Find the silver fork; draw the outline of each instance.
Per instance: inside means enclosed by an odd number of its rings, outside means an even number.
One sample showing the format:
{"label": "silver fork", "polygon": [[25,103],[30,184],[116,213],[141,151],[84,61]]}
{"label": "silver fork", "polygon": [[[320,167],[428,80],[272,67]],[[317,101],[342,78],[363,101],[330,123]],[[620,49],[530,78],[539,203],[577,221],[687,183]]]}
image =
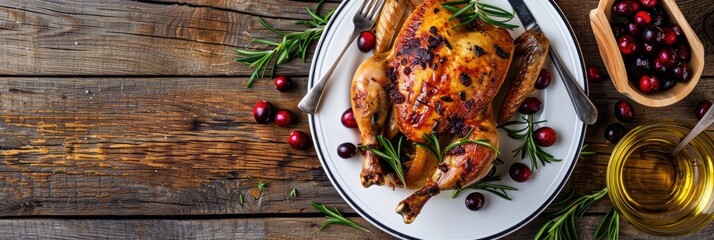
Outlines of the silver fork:
{"label": "silver fork", "polygon": [[298,105],[301,110],[307,113],[312,114],[316,112],[321,97],[325,86],[347,49],[362,31],[370,30],[374,25],[385,2],[385,0],[365,0],[353,18],[354,29],[350,37],[347,45],[346,45],[327,71],[308,92]]}

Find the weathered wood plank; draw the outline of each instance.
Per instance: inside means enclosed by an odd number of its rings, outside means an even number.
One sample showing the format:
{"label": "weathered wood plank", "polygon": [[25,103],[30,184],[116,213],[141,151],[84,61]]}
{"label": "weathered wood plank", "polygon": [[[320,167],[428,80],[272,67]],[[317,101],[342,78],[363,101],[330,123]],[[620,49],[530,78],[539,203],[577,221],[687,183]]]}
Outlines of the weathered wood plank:
{"label": "weathered wood plank", "polygon": [[[367,223],[364,219],[357,217],[350,217],[350,219],[370,229],[373,233],[366,233],[355,229],[336,225],[330,226],[319,232],[319,226],[325,219],[321,217],[301,217],[299,218],[256,218],[234,219],[184,219],[180,220],[166,219],[145,220],[135,219],[131,220],[123,219],[94,219],[90,220],[68,219],[12,219],[0,220],[0,239],[83,239],[226,239],[395,239]],[[533,239],[538,230],[548,219],[542,216],[505,238],[507,239]],[[601,215],[588,215],[577,221],[581,239],[593,239],[592,234],[600,221]],[[621,221],[620,238],[625,239],[673,239],[654,236],[643,233],[625,221]],[[714,224],[698,232],[677,239],[708,239],[714,232]]]}
{"label": "weathered wood plank", "polygon": [[[4,78],[0,83],[0,174],[2,178],[0,192],[0,215],[11,216],[54,215],[137,215],[287,213],[314,212],[308,205],[310,200],[346,207],[323,173],[314,151],[294,151],[285,144],[288,134],[294,129],[309,131],[305,117],[295,107],[295,102],[304,92],[305,77],[296,79],[300,87],[288,93],[277,93],[269,81],[259,81],[253,89],[247,89],[240,84],[245,78]],[[616,121],[609,109],[619,97],[609,83],[597,83],[592,91],[603,117],[598,124],[588,129],[588,142],[600,155],[581,161],[571,179],[578,192],[596,191],[604,187],[605,166],[612,147],[604,142],[602,131],[606,123]],[[299,114],[299,123],[292,129],[278,128],[273,124],[263,125],[254,123],[251,111],[253,104],[263,99],[272,101],[277,107],[290,109]],[[689,100],[661,110],[673,113],[668,116],[694,122],[691,112],[698,96],[711,96],[714,92],[714,82],[706,79]],[[242,208],[238,202],[239,193],[252,191],[260,180],[270,184],[259,201],[249,198]],[[637,106],[637,120],[626,126],[630,127],[660,116],[661,112]],[[295,186],[301,194],[298,199],[289,199],[288,193]],[[605,212],[607,205],[602,203],[593,212]]]}
{"label": "weathered wood plank", "polygon": [[[260,26],[255,15],[266,16],[268,21],[279,29],[300,29],[294,25],[294,19],[305,18],[304,8],[316,4],[283,0],[276,3],[265,3],[258,1],[234,0],[208,1],[204,0],[114,1],[34,1],[2,0],[0,6],[0,53],[3,57],[0,61],[0,75],[136,75],[247,76],[252,71],[244,65],[233,61],[235,55],[233,51],[236,47],[261,48],[266,47],[248,42],[254,38],[278,39],[275,35]],[[602,65],[589,25],[588,11],[596,6],[597,1],[588,1],[577,5],[559,1],[578,36],[588,63]],[[680,6],[706,43],[708,53],[714,53],[710,27],[714,20],[714,6],[703,1],[688,0],[680,2]],[[300,75],[307,75],[308,64],[295,61],[281,68],[281,72]],[[714,67],[707,65],[705,76],[714,76]],[[336,8],[336,3],[327,4],[326,9]],[[714,60],[714,55],[709,54],[707,60]]]}

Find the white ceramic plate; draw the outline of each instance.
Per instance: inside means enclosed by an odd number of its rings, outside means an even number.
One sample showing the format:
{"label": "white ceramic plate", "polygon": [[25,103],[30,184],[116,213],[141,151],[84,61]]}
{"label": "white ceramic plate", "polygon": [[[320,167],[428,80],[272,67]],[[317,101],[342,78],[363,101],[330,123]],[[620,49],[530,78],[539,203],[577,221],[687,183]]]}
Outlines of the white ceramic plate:
{"label": "white ceramic plate", "polygon": [[[503,179],[500,183],[516,187],[520,190],[509,193],[513,200],[507,201],[489,193],[484,193],[487,199],[486,207],[476,212],[468,210],[464,204],[464,198],[471,190],[461,194],[457,199],[450,199],[451,191],[445,191],[430,200],[413,223],[407,225],[394,210],[398,203],[414,191],[376,186],[364,189],[359,180],[362,157],[358,155],[351,159],[340,159],[336,150],[339,144],[346,142],[359,144],[358,130],[345,128],[340,121],[341,114],[350,107],[349,95],[350,81],[359,64],[371,54],[360,53],[355,44],[351,44],[327,86],[318,113],[310,116],[310,123],[314,144],[325,172],[337,190],[350,206],[363,217],[377,227],[397,237],[404,238],[437,239],[473,239],[502,237],[520,228],[534,218],[550,204],[565,184],[575,166],[585,132],[585,124],[577,118],[567,92],[552,64],[548,61],[545,66],[553,72],[553,82],[546,90],[536,91],[531,95],[539,97],[545,103],[537,119],[548,119],[546,125],[555,129],[559,138],[556,144],[546,150],[563,161],[549,164],[536,170],[530,180],[523,183],[517,183],[508,177],[508,168],[513,162],[521,161],[513,158],[511,151],[519,146],[521,142],[511,139],[500,129],[501,158],[506,163],[497,167],[497,172]],[[586,87],[584,64],[577,41],[569,24],[560,10],[552,0],[528,0],[527,4],[548,38],[573,75],[579,80],[581,87]],[[340,50],[347,42],[353,26],[351,21],[361,1],[357,0],[346,0],[340,5],[321,38],[313,60],[308,85],[312,86],[336,58]],[[486,2],[508,9],[512,9],[506,0],[487,0]],[[511,32],[514,39],[524,31],[522,27]],[[513,19],[510,23],[520,25],[519,19]],[[521,160],[528,165],[529,160]]]}

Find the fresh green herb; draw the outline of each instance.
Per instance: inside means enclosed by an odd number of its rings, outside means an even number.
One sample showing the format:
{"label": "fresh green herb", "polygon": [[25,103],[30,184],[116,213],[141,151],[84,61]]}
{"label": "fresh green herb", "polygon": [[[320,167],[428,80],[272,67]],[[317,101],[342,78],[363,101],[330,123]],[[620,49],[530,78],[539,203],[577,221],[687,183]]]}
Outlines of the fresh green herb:
{"label": "fresh green herb", "polygon": [[603,197],[607,194],[607,188],[605,188],[593,194],[583,196],[577,199],[565,208],[559,211],[554,214],[556,217],[544,224],[536,235],[534,239],[538,240],[541,239],[549,239],[553,240],[558,239],[579,239],[575,221],[575,216],[581,217],[592,204]]}
{"label": "fresh green herb", "polygon": [[463,190],[468,189],[473,189],[477,190],[479,189],[487,191],[507,200],[512,200],[508,195],[507,191],[518,191],[517,188],[505,185],[495,184],[491,182],[501,181],[500,176],[491,176],[471,184],[465,187],[458,189],[454,189],[452,195],[452,199],[457,197]]}
{"label": "fresh green herb", "polygon": [[297,24],[311,27],[301,32],[285,33],[278,30],[268,24],[261,18],[258,19],[260,24],[267,29],[282,37],[282,41],[280,43],[264,39],[255,39],[251,41],[275,47],[271,50],[258,51],[235,49],[236,53],[241,56],[235,60],[249,65],[249,67],[254,69],[246,86],[251,87],[255,79],[264,77],[266,72],[270,67],[270,77],[272,78],[278,65],[286,63],[295,58],[301,58],[304,63],[306,61],[306,57],[310,44],[314,41],[320,38],[325,26],[333,14],[334,10],[322,17],[317,13],[323,4],[322,0],[318,5],[315,11],[307,10],[310,19],[298,21]]}
{"label": "fresh green herb", "polygon": [[584,159],[584,156],[589,156],[596,155],[596,152],[588,151],[586,151],[586,148],[589,146],[586,144],[582,146],[579,156],[580,159]]}
{"label": "fresh green herb", "polygon": [[245,202],[244,194],[241,192],[238,197],[239,197],[238,201],[241,207],[243,207],[243,206]]}
{"label": "fresh green herb", "polygon": [[[538,169],[538,160],[544,167],[547,163],[558,162],[562,160],[558,159],[555,159],[554,156],[541,149],[535,142],[534,137],[534,125],[546,122],[547,121],[533,121],[533,116],[529,114],[527,118],[521,118],[525,121],[512,121],[507,123],[501,127],[507,131],[509,137],[522,140],[524,141],[520,147],[513,151],[515,157],[521,154],[521,159],[525,159],[525,156],[528,155],[531,162],[531,168]],[[526,126],[522,128],[508,128],[508,126],[515,125],[522,125],[525,124]]]}
{"label": "fresh green herb", "polygon": [[598,240],[606,237],[611,240],[617,240],[619,237],[619,215],[614,208],[610,208],[610,209],[607,213],[602,219],[597,228],[594,234],[594,238]]}
{"label": "fresh green herb", "polygon": [[381,135],[377,135],[377,139],[379,143],[382,147],[382,149],[378,149],[369,147],[366,148],[386,161],[392,168],[397,176],[403,184],[406,184],[405,177],[404,169],[401,160],[401,148],[404,136],[400,136],[396,149],[393,145],[390,140],[385,138]]}
{"label": "fresh green herb", "polygon": [[289,195],[291,196],[289,197],[296,198],[297,196],[297,192],[296,188],[293,187],[292,190],[291,190]]}
{"label": "fresh green herb", "polygon": [[313,202],[310,202],[311,206],[326,215],[327,220],[321,225],[320,230],[324,229],[327,226],[333,224],[338,224],[351,227],[367,232],[372,232],[364,227],[346,218],[334,207],[334,211],[331,210],[324,205]]}
{"label": "fresh green herb", "polygon": [[464,144],[471,143],[485,146],[490,148],[498,154],[500,154],[499,150],[489,143],[489,140],[485,139],[481,140],[472,140],[468,139],[474,130],[472,128],[464,137],[460,139],[456,142],[452,143],[447,146],[442,150],[439,139],[435,134],[427,135],[426,134],[422,137],[432,146],[420,143],[415,143],[418,147],[422,147],[427,149],[434,154],[437,158],[438,163],[441,164],[443,161],[444,156],[448,151]]}
{"label": "fresh green herb", "polygon": [[515,25],[506,23],[515,17],[515,12],[511,11],[511,12],[505,10],[499,7],[489,4],[480,2],[480,0],[467,0],[463,1],[445,2],[442,7],[454,13],[449,19],[459,18],[462,22],[453,28],[468,24],[478,19],[496,26],[510,29],[519,28]]}
{"label": "fresh green herb", "polygon": [[267,189],[266,188],[266,183],[264,181],[260,181],[258,185],[257,186],[258,191],[259,189],[260,195],[262,195],[263,190]]}

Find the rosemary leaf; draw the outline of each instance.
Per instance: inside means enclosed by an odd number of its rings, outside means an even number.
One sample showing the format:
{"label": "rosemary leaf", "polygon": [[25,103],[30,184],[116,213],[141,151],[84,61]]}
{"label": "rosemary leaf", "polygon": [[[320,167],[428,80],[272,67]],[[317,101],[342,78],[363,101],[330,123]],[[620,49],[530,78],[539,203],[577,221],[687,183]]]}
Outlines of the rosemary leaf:
{"label": "rosemary leaf", "polygon": [[377,139],[381,147],[380,149],[369,147],[362,147],[369,150],[387,162],[391,166],[395,173],[402,183],[406,185],[404,168],[401,161],[401,147],[404,137],[405,136],[400,136],[396,149],[393,145],[390,140],[385,138],[381,135],[377,135]]}
{"label": "rosemary leaf", "polygon": [[241,192],[238,197],[239,197],[238,201],[240,206],[243,207],[243,206],[245,202],[244,194]]}
{"label": "rosemary leaf", "polygon": [[469,139],[473,131],[472,127],[466,135],[457,141],[448,145],[445,148],[441,149],[439,138],[435,134],[427,135],[426,134],[422,137],[430,144],[428,145],[420,143],[414,143],[419,147],[423,147],[427,149],[436,156],[438,162],[440,165],[443,161],[445,155],[450,150],[454,148],[468,143],[480,145],[485,146],[491,149],[498,154],[500,154],[500,152],[497,148],[490,144],[488,139],[484,139],[474,140]]}
{"label": "rosemary leaf", "polygon": [[500,176],[494,176],[490,177],[487,177],[481,180],[459,189],[455,189],[452,193],[452,199],[457,197],[463,190],[467,189],[482,190],[490,192],[498,196],[507,200],[512,200],[506,191],[518,191],[517,188],[505,185],[495,184],[491,183],[494,182],[501,181]]}
{"label": "rosemary leaf", "polygon": [[293,187],[289,194],[291,196],[289,197],[296,198],[298,193],[297,192],[296,188],[294,187]]}
{"label": "rosemary leaf", "polygon": [[610,208],[606,215],[602,218],[594,234],[594,239],[598,240],[606,237],[611,240],[617,240],[619,237],[619,215],[614,208]]}
{"label": "rosemary leaf", "polygon": [[327,220],[320,227],[320,231],[329,225],[333,224],[337,224],[351,227],[367,232],[372,233],[368,229],[346,218],[335,208],[334,211],[329,209],[325,205],[316,203],[314,202],[310,202],[312,207],[326,215]]}
{"label": "rosemary leaf", "polygon": [[457,18],[462,22],[453,27],[456,28],[468,24],[478,19],[493,25],[509,29],[519,28],[515,25],[506,23],[515,17],[515,12],[511,11],[511,12],[491,4],[483,3],[479,0],[470,0],[468,1],[456,1],[443,3],[442,6],[449,11],[453,12],[452,16],[448,19],[451,20]]}

